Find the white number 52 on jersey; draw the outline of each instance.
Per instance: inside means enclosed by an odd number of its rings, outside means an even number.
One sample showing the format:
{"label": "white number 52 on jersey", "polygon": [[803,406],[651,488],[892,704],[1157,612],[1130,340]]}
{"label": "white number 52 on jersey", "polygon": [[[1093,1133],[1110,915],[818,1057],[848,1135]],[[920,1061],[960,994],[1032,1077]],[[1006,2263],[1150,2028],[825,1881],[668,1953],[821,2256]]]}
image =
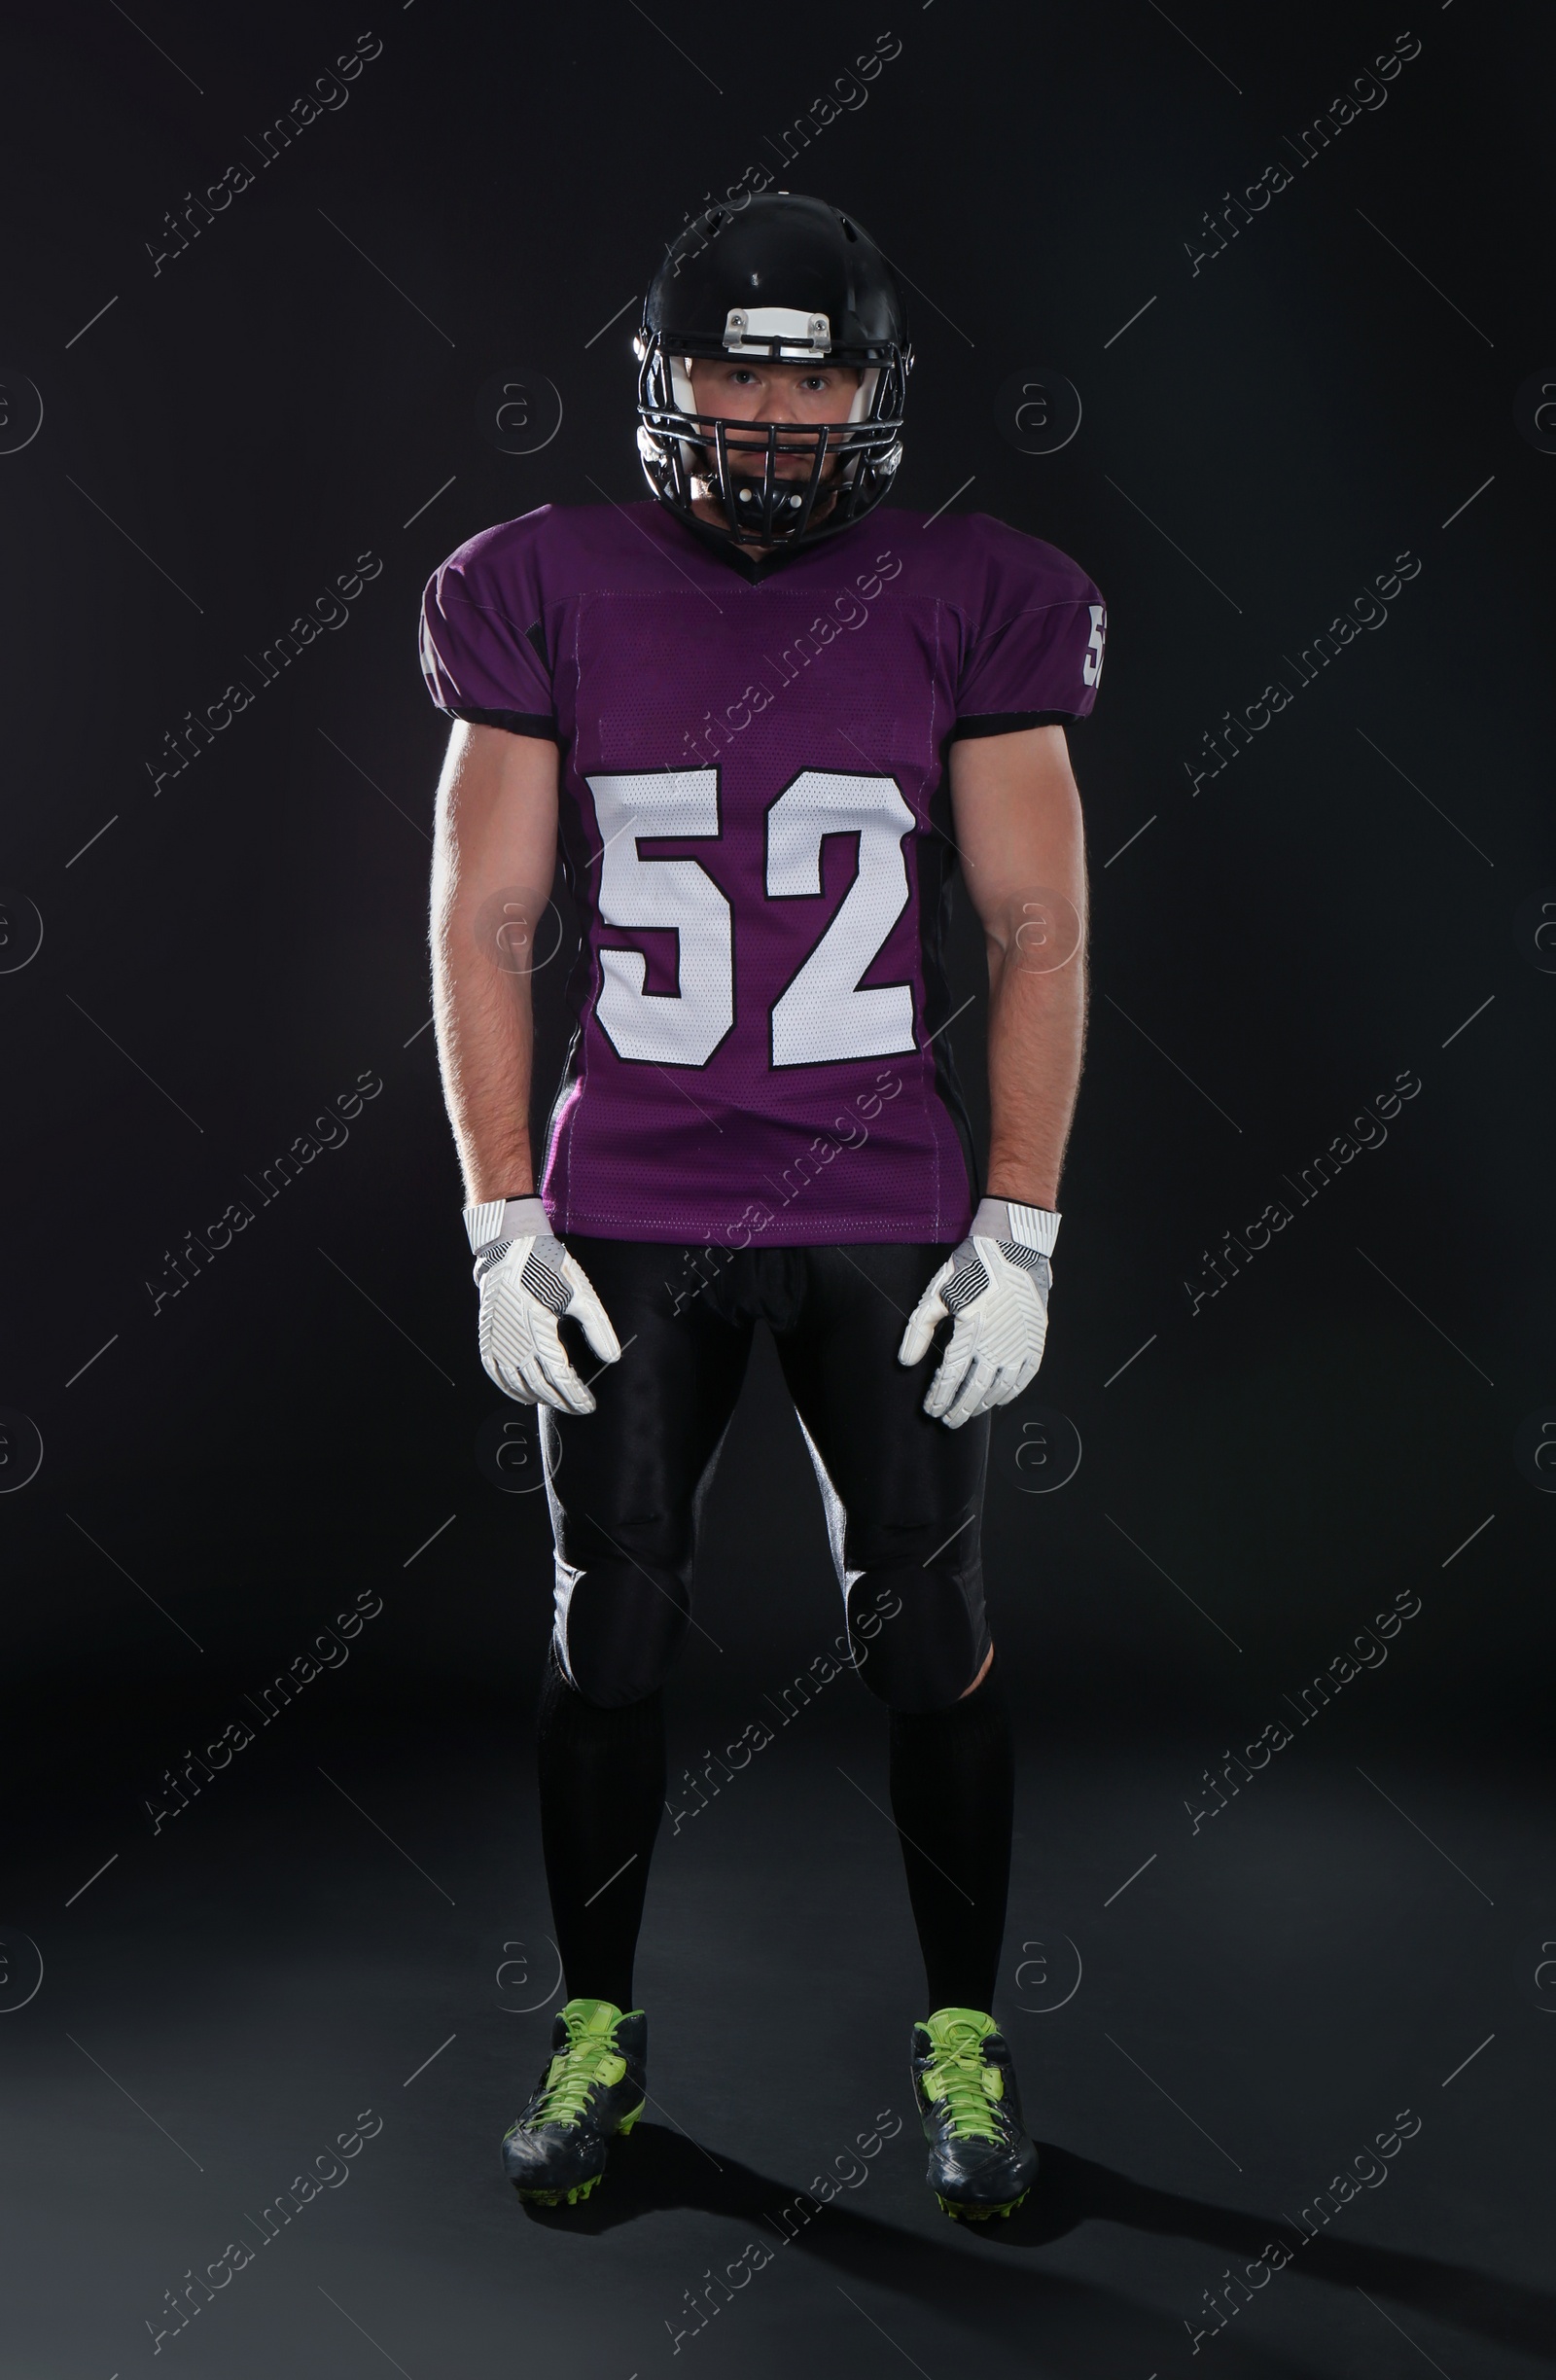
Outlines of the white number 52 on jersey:
{"label": "white number 52 on jersey", "polygon": [[[643,857],[639,841],[659,838],[717,839],[720,830],[717,771],[705,769],[588,776],[601,836],[599,916],[606,928],[673,931],[678,939],[677,991],[649,993],[645,954],[608,945],[600,950],[599,1024],[618,1054],[628,1061],[701,1068],[732,1028],[735,1012],[735,941],[730,902],[693,858]],[[830,835],[858,835],[857,873],[835,914],[769,1009],[770,1060],[774,1068],[808,1066],[906,1051],[914,1047],[913,996],[910,984],[861,985],[910,899],[903,843],[915,817],[892,776],[806,769],[786,787],[768,809],[764,895],[774,903],[820,897],[822,841]]]}

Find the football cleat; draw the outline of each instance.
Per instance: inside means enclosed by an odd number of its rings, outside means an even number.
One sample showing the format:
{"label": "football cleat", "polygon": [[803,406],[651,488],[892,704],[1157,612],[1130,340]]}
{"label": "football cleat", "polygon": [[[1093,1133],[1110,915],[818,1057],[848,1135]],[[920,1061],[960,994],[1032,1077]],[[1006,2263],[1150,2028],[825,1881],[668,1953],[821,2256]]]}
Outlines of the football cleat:
{"label": "football cleat", "polygon": [[946,2007],[914,2026],[910,2068],[930,2154],[927,2177],[944,2213],[954,2219],[981,2220],[997,2215],[1008,2216],[1028,2194],[1038,2170],[1038,2151],[1024,2129],[1011,2052],[990,2014],[969,2008]]}
{"label": "football cleat", "polygon": [[548,2206],[584,2202],[604,2173],[611,2139],[628,2136],[646,2105],[646,2016],[642,2009],[624,2013],[609,2002],[575,1998],[555,2016],[551,2058],[521,2114],[503,2138],[504,2172],[526,2202]]}

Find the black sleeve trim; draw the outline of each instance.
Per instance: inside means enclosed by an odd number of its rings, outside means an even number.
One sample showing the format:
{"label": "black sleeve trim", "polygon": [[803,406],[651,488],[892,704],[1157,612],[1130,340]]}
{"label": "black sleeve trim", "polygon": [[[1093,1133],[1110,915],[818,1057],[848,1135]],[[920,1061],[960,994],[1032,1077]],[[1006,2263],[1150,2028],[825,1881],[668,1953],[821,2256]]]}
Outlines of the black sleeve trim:
{"label": "black sleeve trim", "polygon": [[513,711],[457,705],[450,707],[450,715],[469,724],[499,728],[514,734],[554,741],[560,741],[556,720],[550,716],[518,713]]}
{"label": "black sleeve trim", "polygon": [[958,720],[949,740],[953,741],[1021,731],[1039,727],[1070,725],[1084,714],[1056,710],[1002,714],[971,715]]}

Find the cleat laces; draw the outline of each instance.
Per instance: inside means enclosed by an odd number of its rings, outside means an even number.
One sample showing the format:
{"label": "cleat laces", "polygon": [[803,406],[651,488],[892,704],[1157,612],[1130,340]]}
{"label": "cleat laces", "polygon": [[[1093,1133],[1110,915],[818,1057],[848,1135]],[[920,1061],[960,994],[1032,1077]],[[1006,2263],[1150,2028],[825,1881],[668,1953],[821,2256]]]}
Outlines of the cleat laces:
{"label": "cleat laces", "polygon": [[973,2139],[999,2140],[1001,2134],[990,2105],[1003,2097],[1003,2077],[984,2063],[981,2053],[982,2032],[975,2024],[968,2023],[948,2028],[945,2042],[937,2043],[926,2080],[926,2090],[933,2100],[945,2103],[952,2137],[963,2140]]}
{"label": "cleat laces", "polygon": [[599,2004],[588,2018],[564,2010],[569,2039],[566,2047],[552,2058],[534,2121],[537,2125],[576,2123],[586,2112],[590,2093],[597,2084],[611,2088],[626,2073],[626,2063],[614,2046],[614,2021],[609,2021],[603,2034],[597,2027],[604,2007]]}

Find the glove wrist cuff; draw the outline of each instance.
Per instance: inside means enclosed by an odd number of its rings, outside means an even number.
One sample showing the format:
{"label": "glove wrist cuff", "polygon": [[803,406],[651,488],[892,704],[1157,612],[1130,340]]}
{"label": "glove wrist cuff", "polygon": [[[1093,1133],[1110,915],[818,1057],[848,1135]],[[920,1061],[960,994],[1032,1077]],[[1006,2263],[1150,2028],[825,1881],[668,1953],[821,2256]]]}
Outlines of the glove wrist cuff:
{"label": "glove wrist cuff", "polygon": [[487,1247],[499,1241],[548,1234],[551,1227],[542,1199],[534,1193],[523,1196],[476,1202],[463,1208],[463,1217],[473,1254],[478,1255]]}
{"label": "glove wrist cuff", "polygon": [[980,1202],[971,1225],[971,1235],[1008,1242],[1051,1257],[1061,1219],[1059,1212],[985,1196]]}

